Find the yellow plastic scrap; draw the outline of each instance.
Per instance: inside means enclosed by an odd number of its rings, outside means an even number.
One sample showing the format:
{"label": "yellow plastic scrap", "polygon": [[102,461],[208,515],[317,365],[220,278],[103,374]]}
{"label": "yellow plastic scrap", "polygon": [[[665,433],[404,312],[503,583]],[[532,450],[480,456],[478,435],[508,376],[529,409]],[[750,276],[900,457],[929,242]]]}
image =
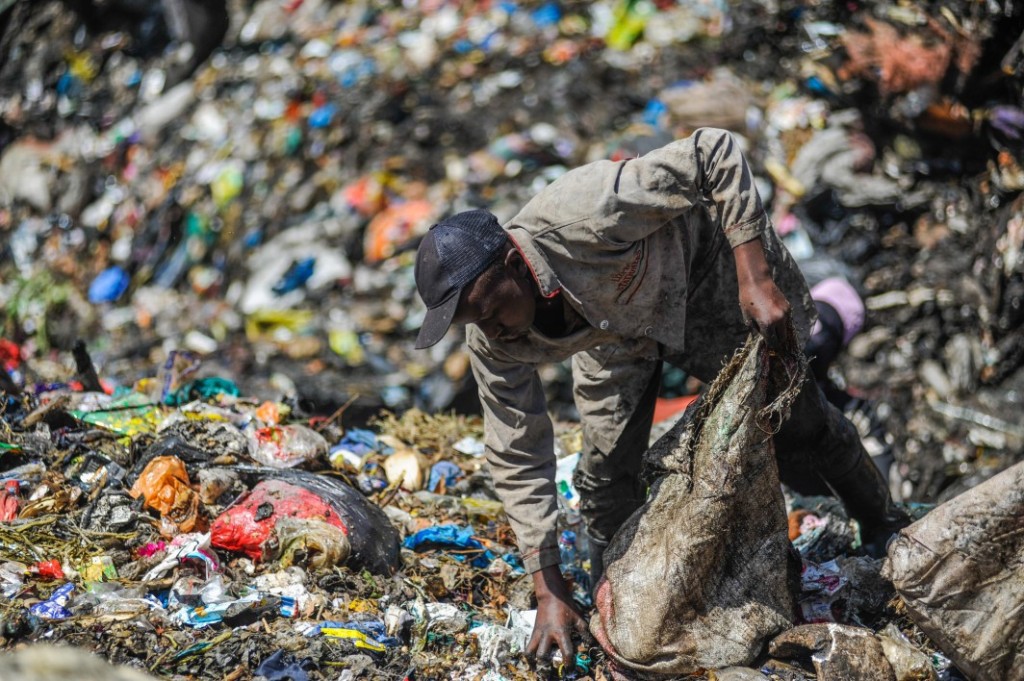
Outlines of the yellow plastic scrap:
{"label": "yellow plastic scrap", "polygon": [[333,352],[345,360],[349,366],[359,366],[365,363],[365,352],[359,341],[358,335],[355,331],[349,330],[336,329],[329,331],[328,336],[329,346]]}
{"label": "yellow plastic scrap", "polygon": [[765,169],[776,183],[796,198],[802,197],[807,190],[804,186],[789,170],[783,163],[773,157],[767,157],[764,162]]}
{"label": "yellow plastic scrap", "polygon": [[657,11],[656,5],[648,0],[622,0],[614,7],[614,23],[605,39],[607,45],[612,49],[622,51],[630,49],[641,37],[648,22]]}
{"label": "yellow plastic scrap", "polygon": [[416,380],[421,380],[427,376],[430,370],[426,365],[418,362],[410,362],[403,367],[407,375]]}
{"label": "yellow plastic scrap", "polygon": [[90,582],[98,582],[116,579],[118,576],[116,568],[110,556],[93,556],[89,563],[78,570],[83,581]]}
{"label": "yellow plastic scrap", "polygon": [[278,341],[287,340],[306,331],[314,320],[314,313],[309,310],[273,310],[265,309],[256,311],[248,316],[246,320],[246,335],[249,341]]}
{"label": "yellow plastic scrap", "polygon": [[204,422],[226,422],[230,420],[225,415],[209,411],[185,410],[179,412],[187,421]]}
{"label": "yellow plastic scrap", "polygon": [[218,208],[223,209],[238,197],[244,187],[244,179],[243,168],[240,162],[226,162],[210,185],[211,194]]}
{"label": "yellow plastic scrap", "polygon": [[350,639],[357,648],[369,650],[375,652],[382,653],[386,651],[385,646],[377,642],[362,632],[353,629],[328,627],[330,628],[321,628],[320,632],[324,636],[331,638]]}
{"label": "yellow plastic scrap", "polygon": [[87,52],[82,52],[70,51],[65,54],[68,64],[68,71],[71,75],[87,84],[91,82],[95,78],[98,73],[97,61]]}
{"label": "yellow plastic scrap", "polygon": [[504,511],[502,502],[497,501],[471,498],[467,497],[461,500],[461,503],[468,515],[472,517],[480,517],[488,519],[494,519],[501,515]]}
{"label": "yellow plastic scrap", "polygon": [[558,443],[566,454],[574,454],[583,450],[583,434],[581,428],[575,428],[559,436]]}
{"label": "yellow plastic scrap", "polygon": [[347,606],[349,611],[355,613],[378,613],[379,611],[376,601],[365,599],[353,599]]}

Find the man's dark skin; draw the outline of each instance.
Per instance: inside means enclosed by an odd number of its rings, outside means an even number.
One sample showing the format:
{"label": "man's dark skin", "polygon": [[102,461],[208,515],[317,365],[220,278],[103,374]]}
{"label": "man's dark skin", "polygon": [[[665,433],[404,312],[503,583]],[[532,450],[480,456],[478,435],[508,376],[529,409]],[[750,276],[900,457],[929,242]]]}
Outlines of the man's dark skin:
{"label": "man's dark skin", "polygon": [[[504,256],[464,289],[453,322],[462,324],[475,323],[489,339],[509,340],[524,336],[532,325],[550,336],[565,328],[564,305],[560,295],[548,300],[542,296],[526,262],[514,244],[510,242]],[[762,334],[772,349],[782,348],[791,304],[773,282],[760,238],[738,245],[733,249],[739,286],[739,300],[745,320]],[[585,632],[586,624],[572,600],[571,593],[562,576],[559,565],[551,565],[532,574],[538,605],[536,623],[526,650],[527,656],[547,659],[554,644],[560,649],[564,660],[574,660],[575,652],[571,638],[572,631]]]}

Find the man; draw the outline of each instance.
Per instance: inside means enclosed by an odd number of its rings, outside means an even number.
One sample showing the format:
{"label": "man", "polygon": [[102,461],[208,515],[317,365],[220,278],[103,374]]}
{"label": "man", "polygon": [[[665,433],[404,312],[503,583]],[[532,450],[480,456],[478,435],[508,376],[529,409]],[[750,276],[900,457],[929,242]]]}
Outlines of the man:
{"label": "man", "polygon": [[[802,348],[813,313],[805,282],[771,227],[746,162],[729,132],[702,128],[690,136],[634,160],[594,162],[567,173],[539,193],[503,229],[486,210],[459,213],[432,227],[419,247],[415,272],[418,289],[428,308],[416,345],[422,349],[440,341],[452,323],[467,323],[467,339],[483,405],[488,462],[535,587],[539,611],[527,652],[545,657],[556,644],[566,659],[572,659],[571,631],[584,625],[559,571],[553,434],[536,365],[572,358],[574,397],[583,424],[584,450],[575,478],[589,540],[595,585],[603,569],[601,552],[618,528],[644,501],[645,490],[637,480],[642,455],[647,448],[662,361],[668,361],[709,382],[754,327],[776,348],[782,346],[791,316]],[[907,521],[892,504],[884,480],[863,451],[852,425],[825,401],[811,378],[775,440],[783,480],[804,493],[837,492],[871,537],[885,537]]]}

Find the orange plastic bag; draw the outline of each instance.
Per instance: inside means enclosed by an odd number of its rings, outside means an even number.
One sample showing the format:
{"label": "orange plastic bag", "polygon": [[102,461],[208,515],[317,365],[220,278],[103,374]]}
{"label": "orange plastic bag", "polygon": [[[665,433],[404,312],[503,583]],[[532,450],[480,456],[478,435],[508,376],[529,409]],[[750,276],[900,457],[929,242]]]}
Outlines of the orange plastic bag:
{"label": "orange plastic bag", "polygon": [[369,263],[379,262],[393,255],[396,249],[411,239],[428,222],[434,214],[434,207],[429,201],[409,201],[390,206],[375,216],[367,227],[364,240],[364,248],[365,260]]}
{"label": "orange plastic bag", "polygon": [[159,456],[150,461],[131,488],[130,493],[133,498],[144,497],[146,507],[157,511],[180,532],[205,531],[205,519],[199,514],[199,497],[190,485],[190,481],[183,462],[175,456]]}

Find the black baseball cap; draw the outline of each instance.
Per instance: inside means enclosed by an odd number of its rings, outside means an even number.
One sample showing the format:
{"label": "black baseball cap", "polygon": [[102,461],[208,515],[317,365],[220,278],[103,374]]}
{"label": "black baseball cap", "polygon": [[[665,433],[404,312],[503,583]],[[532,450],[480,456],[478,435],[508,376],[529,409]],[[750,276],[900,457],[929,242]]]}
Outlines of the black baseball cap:
{"label": "black baseball cap", "polygon": [[414,347],[420,349],[430,347],[442,339],[451,325],[463,288],[473,281],[502,254],[508,237],[494,215],[485,210],[477,209],[455,214],[432,226],[419,245],[415,267],[415,280],[420,295],[427,307],[427,312]]}

